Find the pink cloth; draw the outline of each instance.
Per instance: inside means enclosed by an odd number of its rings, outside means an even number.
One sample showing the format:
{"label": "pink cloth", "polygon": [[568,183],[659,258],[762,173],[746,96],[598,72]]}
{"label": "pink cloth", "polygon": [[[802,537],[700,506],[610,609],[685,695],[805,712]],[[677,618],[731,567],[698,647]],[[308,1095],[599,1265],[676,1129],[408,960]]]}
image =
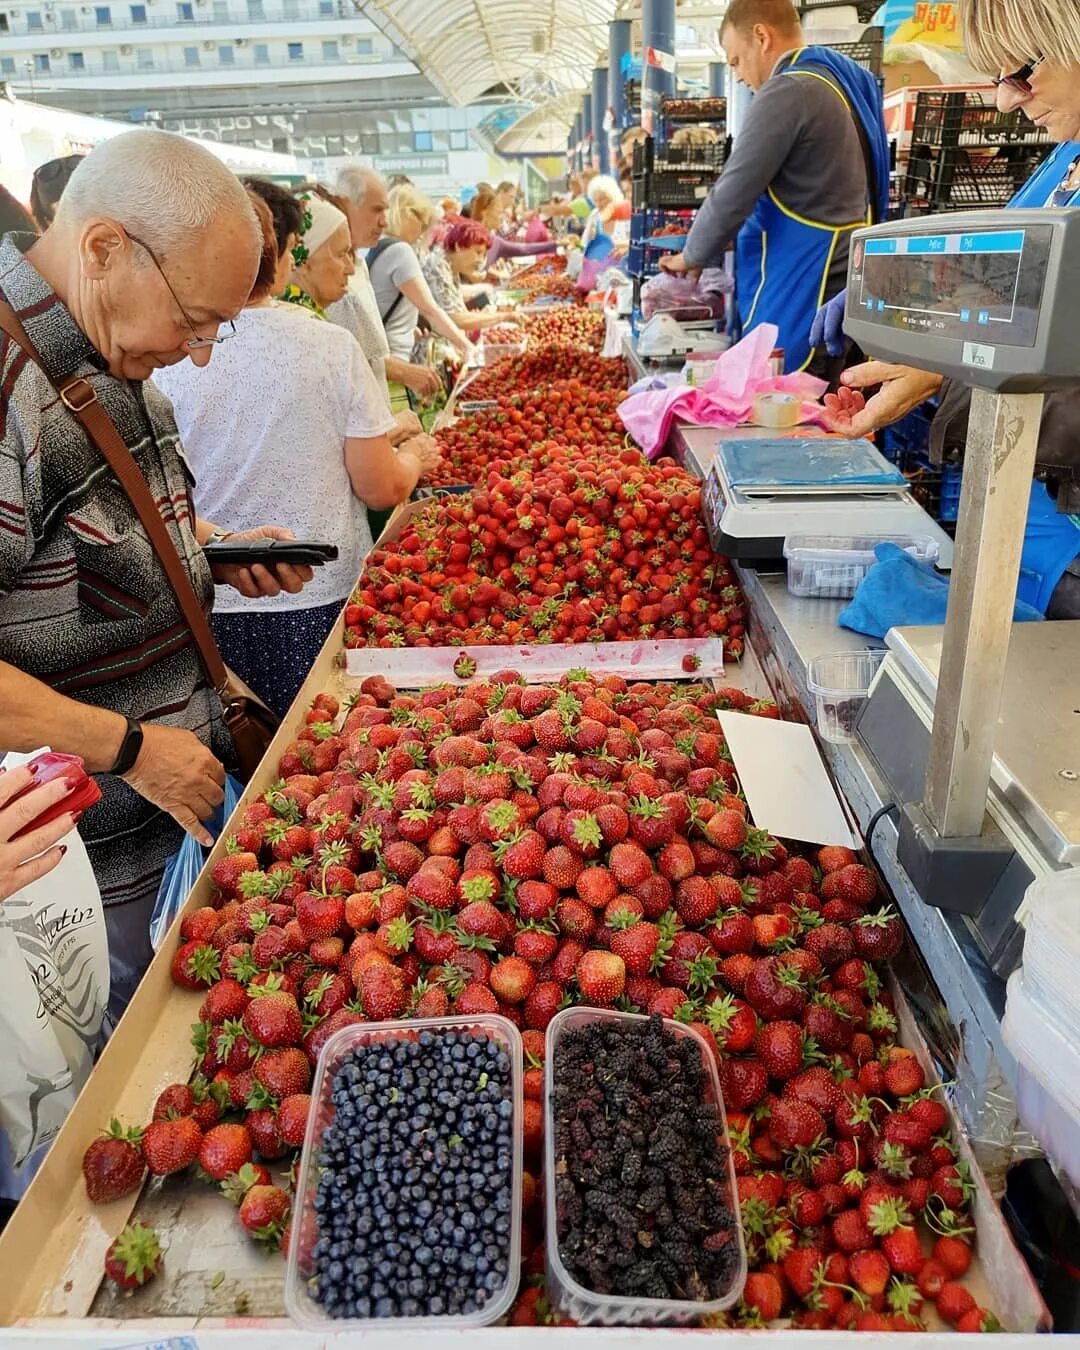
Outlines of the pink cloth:
{"label": "pink cloth", "polygon": [[776,343],[778,327],[763,322],[717,359],[711,377],[700,387],[679,386],[632,395],[617,408],[626,429],[650,459],[658,457],[665,449],[674,419],[702,425],[731,426],[750,421],[755,395],[777,391],[794,395],[801,400],[800,423],[826,426],[826,410],[818,401],[827,388],[827,383],[803,372],[777,377],[770,373],[769,360]]}

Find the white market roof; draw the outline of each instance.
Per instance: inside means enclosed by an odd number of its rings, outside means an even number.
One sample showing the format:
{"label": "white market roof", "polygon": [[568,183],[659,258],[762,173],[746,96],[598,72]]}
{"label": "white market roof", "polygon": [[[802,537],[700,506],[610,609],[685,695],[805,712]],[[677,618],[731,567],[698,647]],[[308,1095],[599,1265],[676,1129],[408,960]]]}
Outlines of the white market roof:
{"label": "white market roof", "polygon": [[562,95],[530,110],[499,136],[495,144],[496,154],[542,155],[563,152],[576,114],[580,106],[581,98],[580,91]]}
{"label": "white market roof", "polygon": [[506,87],[539,104],[569,91],[579,95],[590,87],[593,69],[608,50],[608,24],[616,12],[617,0],[361,0],[366,14],[408,57],[451,103],[468,104],[494,88]]}

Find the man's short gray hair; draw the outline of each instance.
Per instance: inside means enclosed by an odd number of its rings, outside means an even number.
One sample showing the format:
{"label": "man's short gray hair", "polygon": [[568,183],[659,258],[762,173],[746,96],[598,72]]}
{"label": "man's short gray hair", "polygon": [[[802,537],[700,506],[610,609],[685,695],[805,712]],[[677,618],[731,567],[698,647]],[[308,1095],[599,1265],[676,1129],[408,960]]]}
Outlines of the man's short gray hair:
{"label": "man's short gray hair", "polygon": [[96,217],[112,218],[163,256],[189,242],[192,234],[231,214],[249,220],[254,239],[262,238],[260,227],[243,185],[227,166],[208,150],[183,137],[158,130],[137,130],[121,134],[99,145],[77,167],[65,189],[57,209],[56,225],[79,224]]}
{"label": "man's short gray hair", "polygon": [[386,187],[384,176],[370,166],[357,165],[348,167],[342,170],[337,178],[335,193],[353,205],[359,206],[363,202],[368,186],[374,183]]}

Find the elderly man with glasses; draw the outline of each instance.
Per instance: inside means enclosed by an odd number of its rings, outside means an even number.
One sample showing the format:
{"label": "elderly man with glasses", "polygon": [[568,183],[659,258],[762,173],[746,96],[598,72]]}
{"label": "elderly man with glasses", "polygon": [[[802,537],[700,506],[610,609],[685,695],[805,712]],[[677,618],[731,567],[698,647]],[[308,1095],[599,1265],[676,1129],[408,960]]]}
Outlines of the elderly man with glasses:
{"label": "elderly man with glasses", "polygon": [[[155,370],[186,360],[205,366],[248,298],[260,257],[261,233],[244,188],[220,161],[192,143],[158,131],[124,133],[94,150],[75,170],[44,237],[9,235],[0,242],[0,294],[40,357],[41,366],[5,331],[0,341],[0,750],[28,750],[43,744],[82,756],[104,791],[80,824],[105,903],[112,969],[114,1015],[125,1006],[151,956],[148,922],[166,859],[179,846],[183,829],[207,843],[204,823],[220,803],[231,746],[218,695],[209,684],[172,588],[127,494],[75,415],[66,382],[78,378],[81,401],[88,391],[115,425],[143,476],[196,593],[209,608],[216,579],[251,597],[301,589],[312,573],[290,567],[210,569],[202,549],[220,527],[194,517],[189,474],[168,402],[147,379]],[[289,532],[269,525],[240,537],[289,537]]]}

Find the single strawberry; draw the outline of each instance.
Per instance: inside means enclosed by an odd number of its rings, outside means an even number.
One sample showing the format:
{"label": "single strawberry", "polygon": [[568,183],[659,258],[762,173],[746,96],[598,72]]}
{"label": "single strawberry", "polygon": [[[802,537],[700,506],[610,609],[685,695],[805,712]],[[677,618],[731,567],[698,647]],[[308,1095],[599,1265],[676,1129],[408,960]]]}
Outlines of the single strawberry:
{"label": "single strawberry", "polygon": [[858,1209],[849,1209],[842,1212],[833,1219],[831,1227],[832,1236],[838,1248],[848,1255],[857,1251],[872,1248],[874,1244],[874,1238]]}
{"label": "single strawberry", "polygon": [[753,921],[750,915],[739,909],[729,909],[718,915],[714,924],[706,930],[706,935],[715,951],[720,955],[725,956],[737,953],[748,953],[752,951],[755,940],[755,933]]}
{"label": "single strawberry", "polygon": [[692,876],[678,883],[675,890],[674,907],[680,918],[688,927],[700,927],[710,922],[716,915],[719,904],[719,895],[709,879],[704,877]]}
{"label": "single strawberry", "polygon": [[892,907],[886,907],[874,913],[863,915],[851,925],[850,932],[856,954],[864,960],[884,963],[894,958],[902,948],[904,937],[902,921]]}
{"label": "single strawberry", "polygon": [[490,977],[492,989],[501,1002],[515,1004],[524,1002],[536,984],[536,974],[532,965],[520,956],[512,955],[503,958],[493,966]]}
{"label": "single strawberry", "polygon": [[849,1260],[850,1277],[857,1288],[864,1294],[870,1297],[875,1297],[884,1293],[893,1272],[888,1260],[882,1252],[870,1249],[854,1251]]}
{"label": "single strawberry", "polygon": [[603,909],[619,894],[619,887],[612,873],[608,868],[600,866],[590,866],[583,869],[576,879],[575,886],[579,898],[594,911]]}
{"label": "single strawberry", "polygon": [[281,1049],[268,1051],[256,1061],[253,1071],[255,1080],[263,1085],[271,1097],[280,1100],[293,1094],[307,1092],[311,1082],[311,1067],[303,1050],[298,1047],[286,1047]]}
{"label": "single strawberry", "polygon": [[372,964],[361,972],[358,987],[358,996],[366,1018],[376,1022],[392,1020],[403,1014],[408,1002],[408,995],[401,971],[393,965]]}
{"label": "single strawberry", "polygon": [[612,952],[597,951],[586,952],[579,963],[575,975],[582,996],[587,1002],[599,1006],[609,1006],[622,994],[625,984],[626,969],[622,958]]}
{"label": "single strawberry", "polygon": [[140,1150],[141,1132],[137,1129],[125,1129],[114,1118],[108,1131],[89,1145],[83,1156],[82,1169],[88,1198],[94,1203],[107,1203],[131,1193],[139,1188],[145,1174],[145,1164]]}
{"label": "single strawberry", "polygon": [[183,988],[192,989],[210,988],[220,977],[220,956],[217,950],[211,945],[193,940],[182,944],[174,955],[171,966],[171,973],[174,983]]}
{"label": "single strawberry", "polygon": [[523,880],[540,878],[543,872],[543,866],[547,851],[545,840],[536,830],[527,829],[519,832],[502,853],[500,861],[503,871],[507,876]]}
{"label": "single strawberry", "polygon": [[826,1134],[826,1123],[820,1112],[805,1102],[791,1099],[781,1099],[771,1107],[768,1127],[769,1133],[778,1146],[786,1152],[802,1147],[807,1147]]}
{"label": "single strawberry", "polygon": [[253,997],[243,1013],[242,1024],[249,1036],[260,1045],[271,1048],[299,1044],[303,1034],[303,1027],[299,1007],[294,996],[271,984],[248,988]]}
{"label": "single strawberry", "polygon": [[126,1226],[107,1248],[104,1263],[105,1274],[122,1291],[127,1292],[143,1285],[160,1272],[163,1264],[163,1257],[158,1236],[155,1230],[141,1223],[133,1223]]}
{"label": "single strawberry", "polygon": [[211,1128],[202,1139],[198,1152],[200,1166],[213,1180],[222,1181],[231,1174],[235,1173],[252,1160],[252,1138],[246,1125],[237,1123],[222,1123]]}
{"label": "single strawberry", "polygon": [[467,984],[456,998],[454,1005],[455,1014],[464,1015],[473,1015],[499,1011],[498,999],[492,990],[485,985],[474,981]]}
{"label": "single strawberry", "polygon": [[830,877],[836,895],[829,897],[841,899],[864,909],[874,901],[878,892],[877,882],[870,870],[861,864],[852,863],[837,871]]}
{"label": "single strawberry", "polygon": [[638,844],[630,842],[618,842],[611,848],[607,866],[620,889],[629,890],[644,881],[653,871],[652,862],[648,855]]}
{"label": "single strawberry", "polygon": [[285,1097],[280,1103],[278,1109],[278,1128],[284,1143],[291,1148],[300,1148],[303,1143],[312,1100],[308,1092],[299,1092]]}
{"label": "single strawberry", "polygon": [[564,988],[553,981],[546,981],[537,984],[526,1000],[524,1010],[527,1027],[543,1032],[551,1020],[561,1009],[565,996]]}
{"label": "single strawberry", "polygon": [[163,1176],[185,1169],[197,1156],[203,1136],[199,1126],[191,1116],[184,1116],[173,1119],[153,1121],[143,1131],[141,1145],[144,1160],[149,1171],[154,1175]]}
{"label": "single strawberry", "polygon": [[899,1275],[915,1275],[921,1269],[924,1259],[918,1235],[913,1227],[904,1225],[881,1238],[881,1248],[892,1268]]}
{"label": "single strawberry", "polygon": [[727,1059],[719,1065],[724,1102],[729,1109],[744,1110],[756,1106],[764,1097],[768,1088],[768,1074],[760,1062],[753,1057]]}
{"label": "single strawberry", "polygon": [[856,953],[856,945],[848,928],[839,924],[826,923],[810,929],[803,938],[804,948],[816,955],[826,969],[831,970],[853,958]]}
{"label": "single strawberry", "polygon": [[738,810],[722,809],[713,813],[704,823],[702,828],[706,839],[717,848],[733,852],[740,850],[746,842],[748,830],[746,819]]}
{"label": "single strawberry", "polygon": [[762,1025],[755,1040],[755,1052],[771,1079],[787,1079],[799,1072],[803,1063],[804,1045],[802,1029],[796,1022],[781,1020]]}
{"label": "single strawberry", "polygon": [[939,1314],[945,1321],[956,1324],[967,1314],[976,1307],[975,1299],[964,1286],[954,1281],[948,1280],[942,1287],[936,1299],[936,1306]]}
{"label": "single strawberry", "polygon": [[884,1075],[886,1089],[895,1097],[903,1097],[911,1095],[921,1090],[925,1082],[925,1075],[921,1065],[912,1052],[895,1047],[890,1053],[890,1058],[885,1067]]}
{"label": "single strawberry", "polygon": [[883,1136],[886,1141],[899,1145],[912,1153],[924,1152],[929,1148],[933,1137],[928,1127],[905,1111],[898,1111],[887,1116],[882,1127]]}
{"label": "single strawberry", "polygon": [[543,927],[535,925],[527,925],[518,929],[514,939],[514,954],[526,960],[533,967],[543,966],[553,958],[558,949],[559,941],[556,934]]}
{"label": "single strawberry", "polygon": [[1005,1330],[994,1314],[978,1306],[974,1306],[966,1312],[957,1320],[956,1330],[961,1333],[997,1333]]}
{"label": "single strawberry", "polygon": [[[561,833],[563,844],[573,853],[584,858],[593,858],[599,853],[603,843],[603,836],[595,815],[582,809],[572,809],[567,811],[562,824]],[[545,871],[545,879],[549,879]]]}
{"label": "single strawberry", "polygon": [[972,1250],[969,1242],[959,1235],[940,1235],[935,1242],[932,1255],[946,1270],[950,1278],[956,1279],[967,1273],[972,1263]]}
{"label": "single strawberry", "polygon": [[248,1190],[239,1207],[240,1224],[257,1240],[272,1251],[281,1247],[282,1235],[290,1207],[289,1195],[277,1185],[255,1185]]}
{"label": "single strawberry", "polygon": [[818,851],[816,861],[822,872],[826,874],[833,872],[856,862],[856,857],[850,848],[842,846],[825,846]]}
{"label": "single strawberry", "polygon": [[949,1279],[949,1271],[939,1262],[932,1257],[923,1262],[915,1277],[916,1284],[923,1297],[934,1302]]}

